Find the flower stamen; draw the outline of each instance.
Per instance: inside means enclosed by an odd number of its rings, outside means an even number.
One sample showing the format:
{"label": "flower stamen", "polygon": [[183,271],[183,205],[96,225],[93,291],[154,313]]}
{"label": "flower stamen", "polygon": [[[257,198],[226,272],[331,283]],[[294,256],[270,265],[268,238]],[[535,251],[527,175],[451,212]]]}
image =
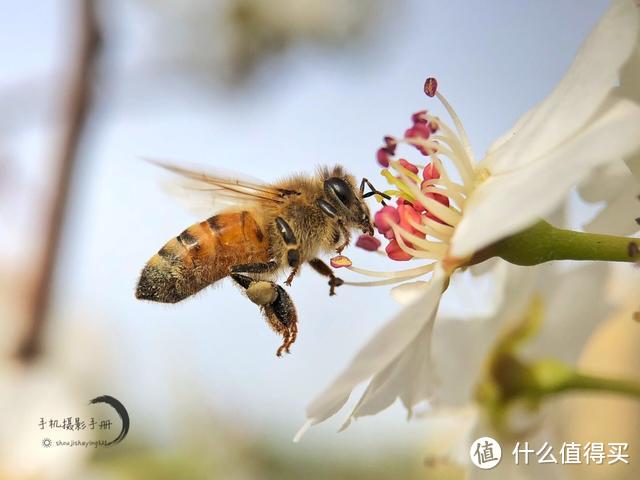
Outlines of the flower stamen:
{"label": "flower stamen", "polygon": [[379,278],[405,278],[424,274],[432,271],[435,263],[430,263],[419,267],[404,270],[388,272],[373,271],[352,266],[346,268],[351,271],[367,276]]}
{"label": "flower stamen", "polygon": [[[456,227],[461,221],[466,201],[476,185],[478,175],[466,132],[458,116],[444,96],[437,89],[437,80],[429,77],[425,83],[425,93],[430,97],[436,97],[446,110],[456,129],[424,110],[414,113],[411,117],[412,124],[401,138],[389,136],[384,137],[384,144],[377,152],[377,160],[385,168],[380,172],[392,187],[384,193],[395,199],[396,205],[386,204],[375,215],[375,227],[389,242],[385,249],[387,257],[397,261],[405,261],[413,259],[425,259],[433,261],[418,268],[395,272],[376,272],[351,266],[346,267],[355,273],[385,279],[373,282],[344,282],[351,285],[384,285],[413,278],[432,271],[437,263],[446,263],[451,240]],[[423,165],[396,155],[396,150],[408,146],[430,160]],[[453,176],[447,166],[454,169]],[[446,165],[442,158],[448,159]]]}
{"label": "flower stamen", "polygon": [[[440,92],[436,92],[436,96],[442,104],[446,110],[453,122],[457,129],[465,151],[471,161],[475,163],[474,155],[471,149],[467,134],[456,112],[455,111],[446,99]],[[444,126],[446,130],[449,130],[447,126],[442,125],[440,126]],[[471,164],[468,166],[471,167]]]}
{"label": "flower stamen", "polygon": [[452,235],[452,233],[445,233],[439,232],[431,226],[424,223],[419,224],[412,219],[407,219],[412,228],[420,232],[430,236],[444,242],[448,241]]}
{"label": "flower stamen", "polygon": [[415,275],[384,280],[367,282],[357,282],[345,281],[342,285],[357,286],[367,287],[376,286],[382,286],[389,285],[402,282],[416,278],[422,276],[422,274]]}

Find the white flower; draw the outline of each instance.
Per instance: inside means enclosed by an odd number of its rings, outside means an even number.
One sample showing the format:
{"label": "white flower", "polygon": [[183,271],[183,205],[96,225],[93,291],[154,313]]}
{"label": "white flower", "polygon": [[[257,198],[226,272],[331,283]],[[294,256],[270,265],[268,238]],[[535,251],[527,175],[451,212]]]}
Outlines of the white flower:
{"label": "white flower", "polygon": [[[397,177],[388,170],[383,173],[398,190],[391,193],[400,199],[397,208],[386,206],[376,218],[376,226],[392,241],[386,249],[390,257],[399,260],[414,258],[430,260],[426,265],[395,273],[372,272],[354,267],[348,268],[360,273],[387,278],[374,284],[406,280],[433,271],[430,282],[399,291],[416,299],[366,344],[341,375],[307,407],[308,426],[323,421],[344,406],[354,386],[371,378],[371,382],[350,418],[378,412],[400,398],[411,414],[413,406],[430,397],[433,386],[430,358],[431,335],[440,297],[452,271],[477,251],[498,240],[532,225],[559,206],[571,188],[586,177],[592,170],[634,152],[640,144],[640,107],[631,100],[617,96],[614,92],[620,69],[638,45],[638,10],[632,0],[616,0],[586,40],[566,75],[549,97],[521,118],[511,130],[493,144],[484,158],[476,164],[460,120],[444,97],[438,92],[435,80],[429,78],[424,89],[429,96],[437,96],[453,119],[455,130],[438,118],[421,111],[413,116],[414,125],[402,139],[385,137],[386,146],[378,151],[378,161],[393,168]],[[397,145],[405,143],[431,158],[431,163],[423,167],[421,180],[417,166],[402,160],[392,160]],[[457,172],[447,172],[447,166],[454,166]]]}
{"label": "white flower", "polygon": [[630,235],[640,230],[640,226],[635,219],[640,216],[640,176],[636,179],[624,161],[621,160],[599,168],[582,183],[579,188],[579,193],[584,200],[590,203],[604,202],[604,206],[593,219],[583,226],[585,231],[597,233],[605,232],[609,234],[622,235]]}
{"label": "white flower", "polygon": [[[458,420],[457,428],[448,434],[448,443],[439,435],[432,440],[438,445],[427,445],[432,454],[465,465],[469,462],[468,449],[474,439],[484,436],[500,439],[505,435],[488,420],[485,412],[474,403],[474,391],[484,379],[484,368],[499,338],[525,318],[533,300],[541,300],[543,317],[540,330],[519,347],[518,354],[524,361],[534,361],[551,357],[575,366],[584,347],[595,327],[609,316],[612,307],[606,303],[609,265],[601,263],[582,265],[566,273],[556,266],[519,267],[506,264],[502,265],[506,278],[504,296],[512,300],[503,304],[496,315],[489,319],[442,319],[436,324],[432,351],[434,366],[440,374],[441,381],[431,402],[432,410],[426,415],[427,429],[436,428],[442,423],[442,417]],[[539,445],[552,439],[553,422],[546,422],[546,417],[553,416],[554,412],[548,409],[535,419]],[[506,472],[513,474],[513,458],[504,458],[500,466],[495,470],[496,478],[521,478],[508,476]],[[515,468],[526,478],[538,478],[520,468]],[[532,431],[528,429],[527,440],[533,443]],[[508,457],[513,444],[502,455]],[[532,418],[527,418],[527,427],[531,426]],[[512,437],[507,439],[509,444],[515,442]]]}
{"label": "white flower", "polygon": [[582,46],[568,72],[549,97],[521,118],[509,132],[493,144],[479,166],[487,169],[492,176],[474,190],[465,205],[465,214],[454,235],[452,253],[455,257],[468,255],[492,242],[526,227],[553,210],[560,202],[571,187],[583,179],[594,168],[625,156],[637,150],[640,145],[640,124],[638,120],[638,106],[627,99],[616,96],[615,89],[620,69],[638,46],[638,9],[632,0],[619,0],[614,2]]}
{"label": "white flower", "polygon": [[[635,49],[627,62],[623,67],[621,72],[620,79],[619,94],[624,97],[630,98],[640,104],[640,41],[637,40]],[[640,151],[636,151],[635,154],[624,160],[638,182],[640,182]],[[637,6],[640,8],[640,4],[636,1]]]}
{"label": "white flower", "polygon": [[[625,235],[631,234],[640,230],[640,225],[635,221],[633,212],[640,212],[640,205],[637,198],[640,193],[640,151],[637,150],[630,155],[614,163],[602,167],[593,172],[581,186],[580,191],[582,198],[589,202],[605,202],[605,206],[592,221],[585,225],[585,230],[589,231]],[[640,104],[640,42],[637,42],[635,49],[621,71],[620,78],[620,85],[617,90],[619,96],[629,98]]]}
{"label": "white flower", "polygon": [[[638,348],[640,344],[640,330],[638,323],[630,320],[640,306],[640,269],[617,264],[614,270],[609,290],[612,301],[618,308],[595,333],[590,339],[580,358],[579,366],[581,370],[599,376],[617,378],[640,382],[640,370],[638,366]],[[640,402],[633,398],[625,398],[619,395],[593,395],[585,392],[562,399],[557,407],[559,420],[557,424],[565,438],[584,444],[597,438],[603,441],[620,442],[627,442],[632,450],[637,445],[640,422]],[[635,467],[621,464],[618,471],[615,464],[606,469],[607,478],[634,478],[638,476],[638,465],[635,461]],[[597,472],[586,468],[579,476],[584,479],[597,477]],[[596,470],[597,465],[591,467]]]}

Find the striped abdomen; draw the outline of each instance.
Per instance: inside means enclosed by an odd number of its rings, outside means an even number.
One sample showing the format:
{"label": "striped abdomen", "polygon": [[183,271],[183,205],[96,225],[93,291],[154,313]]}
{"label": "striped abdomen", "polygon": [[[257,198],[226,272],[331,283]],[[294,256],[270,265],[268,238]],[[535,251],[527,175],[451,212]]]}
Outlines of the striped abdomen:
{"label": "striped abdomen", "polygon": [[229,274],[229,268],[234,265],[268,261],[268,240],[265,234],[248,211],[226,213],[214,216],[205,221],[192,225],[175,238],[166,243],[157,254],[152,257],[143,269],[136,291],[136,298],[166,303],[175,303],[195,293]]}

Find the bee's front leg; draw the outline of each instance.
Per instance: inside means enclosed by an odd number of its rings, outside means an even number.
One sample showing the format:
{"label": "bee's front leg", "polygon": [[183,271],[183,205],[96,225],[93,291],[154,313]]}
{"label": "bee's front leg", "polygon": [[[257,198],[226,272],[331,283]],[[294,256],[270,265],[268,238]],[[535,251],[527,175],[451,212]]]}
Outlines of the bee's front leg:
{"label": "bee's front leg", "polygon": [[335,295],[335,288],[340,286],[345,282],[340,278],[335,276],[331,268],[324,262],[318,258],[314,258],[308,262],[309,264],[315,271],[324,276],[329,277],[329,281],[330,291],[329,295],[331,296]]}
{"label": "bee's front leg", "polygon": [[339,227],[341,232],[344,239],[343,243],[336,249],[336,253],[341,254],[344,249],[350,244],[351,239],[351,235],[349,231],[339,219],[338,223],[338,227]]}
{"label": "bee's front leg", "polygon": [[283,342],[275,354],[280,357],[283,351],[290,353],[290,348],[297,338],[297,314],[293,303],[290,297],[282,287],[270,281],[257,280],[245,275],[233,273],[231,277],[234,281],[244,288],[248,298],[254,303],[261,307],[264,316],[271,328],[283,337]]}
{"label": "bee's front leg", "polygon": [[298,247],[298,243],[294,233],[287,221],[281,217],[277,217],[275,221],[277,229],[285,244],[287,256],[287,263],[292,269],[285,282],[287,286],[291,285],[293,279],[297,273],[300,265],[300,253]]}

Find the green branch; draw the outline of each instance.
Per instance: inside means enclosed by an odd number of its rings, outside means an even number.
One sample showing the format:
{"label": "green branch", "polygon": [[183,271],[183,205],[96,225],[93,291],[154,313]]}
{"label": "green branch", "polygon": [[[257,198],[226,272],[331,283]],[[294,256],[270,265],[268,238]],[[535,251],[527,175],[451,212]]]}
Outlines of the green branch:
{"label": "green branch", "polygon": [[556,260],[591,260],[625,262],[639,261],[638,255],[640,240],[635,238],[579,232],[557,228],[544,221],[540,222],[525,230],[499,241],[473,256],[470,264],[475,264],[495,256],[517,265],[530,266]]}
{"label": "green branch", "polygon": [[609,378],[585,374],[557,360],[551,359],[537,361],[524,368],[534,380],[534,387],[531,392],[536,396],[542,397],[547,395],[573,391],[594,391],[602,393],[614,393],[634,397],[640,400],[640,383],[634,380]]}
{"label": "green branch", "polygon": [[615,393],[634,397],[640,400],[640,384],[629,380],[615,379],[592,376],[576,373],[570,381],[568,381],[563,390],[597,391],[604,393]]}

